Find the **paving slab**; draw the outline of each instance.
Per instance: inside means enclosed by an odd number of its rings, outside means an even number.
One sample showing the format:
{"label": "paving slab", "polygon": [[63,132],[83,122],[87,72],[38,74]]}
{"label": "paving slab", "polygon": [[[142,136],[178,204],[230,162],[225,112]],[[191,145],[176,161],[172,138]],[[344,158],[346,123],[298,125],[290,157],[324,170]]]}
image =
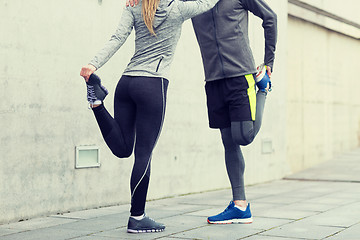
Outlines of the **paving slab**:
{"label": "paving slab", "polygon": [[268,230],[293,222],[293,220],[289,219],[270,218],[255,216],[253,218],[254,222],[248,226],[251,228],[259,230]]}
{"label": "paving slab", "polygon": [[271,208],[267,210],[262,212],[258,212],[257,215],[263,217],[278,219],[289,219],[296,220],[311,216],[318,214],[318,212],[312,211],[306,211],[302,209],[296,208],[293,209],[285,207],[279,207],[277,208]]}
{"label": "paving slab", "polygon": [[336,227],[322,226],[314,225],[310,223],[309,224],[305,224],[297,222],[289,224],[280,227],[272,229],[262,234],[267,236],[288,237],[293,237],[305,239],[323,239],[334,234],[339,232],[343,230],[345,228]]}
{"label": "paving slab", "polygon": [[55,240],[65,240],[73,238],[87,235],[93,233],[92,229],[86,230],[78,230],[64,229],[42,228],[43,229],[38,229],[21,232],[19,233],[2,236],[1,235],[1,240],[50,240],[48,239]]}
{"label": "paving slab", "polygon": [[303,201],[303,203],[310,204],[316,203],[325,204],[329,204],[335,206],[333,207],[337,207],[346,204],[350,204],[358,201],[357,199],[353,198],[348,198],[346,199],[334,197],[330,193],[329,196],[325,196],[314,198],[310,198],[306,200]]}
{"label": "paving slab", "polygon": [[250,202],[254,204],[259,203],[266,203],[283,204],[290,204],[297,203],[302,201],[307,198],[302,199],[294,197],[289,197],[285,194],[287,193],[281,193],[283,194],[273,195],[263,198],[250,200],[252,201]]}
{"label": "paving slab", "polygon": [[257,235],[246,238],[246,240],[305,240],[302,238],[296,238],[290,237],[292,238],[282,237],[270,236],[266,236],[261,234],[257,234]]}
{"label": "paving slab", "polygon": [[161,219],[161,222],[166,223],[166,227],[165,231],[160,233],[142,234],[131,234],[127,233],[125,227],[116,229],[111,231],[106,231],[96,234],[96,236],[116,237],[119,239],[155,239],[157,238],[171,236],[171,235],[179,233],[193,229],[200,228],[208,225],[205,219],[201,217],[191,216],[180,215],[176,216]]}
{"label": "paving slab", "polygon": [[25,221],[21,221],[16,223],[5,224],[0,227],[8,229],[27,230],[31,230],[38,229],[55,226],[69,223],[76,222],[77,221],[73,219],[59,218],[53,217],[49,217],[37,218]]}
{"label": "paving slab", "polygon": [[[329,226],[342,227],[346,228],[356,224],[360,221],[360,202],[356,202],[356,203],[340,206],[307,218],[301,220],[300,222],[308,224],[325,226]],[[359,237],[360,239],[360,234]]]}
{"label": "paving slab", "polygon": [[0,237],[2,236],[18,233],[24,231],[22,230],[14,229],[10,229],[6,228],[0,226]]}
{"label": "paving slab", "polygon": [[111,237],[105,237],[93,235],[89,235],[91,236],[84,236],[76,238],[72,238],[72,239],[77,240],[112,240],[117,239],[119,238]]}
{"label": "paving slab", "polygon": [[360,237],[360,222],[354,225],[349,228],[347,228],[340,232],[326,239],[331,240],[345,240],[343,239],[350,240],[358,240]]}
{"label": "paving slab", "polygon": [[[334,208],[334,205],[332,204],[321,203],[313,202],[312,203],[306,202],[297,202],[297,203],[285,205],[286,206],[281,206],[281,209],[284,211],[289,211],[297,209],[301,211],[303,211],[307,212],[307,211],[311,212],[315,212],[315,213],[319,212],[323,212]],[[279,208],[280,210],[280,207]]]}
{"label": "paving slab", "polygon": [[[116,206],[86,210],[48,216],[15,223],[0,225],[0,240],[7,240],[50,240],[66,240],[74,239],[78,240],[147,239],[177,240],[181,239],[218,240],[238,240],[242,239],[251,240],[292,240],[301,239],[360,240],[360,183],[357,169],[360,162],[360,149],[338,156],[333,160],[302,172],[287,177],[283,179],[247,187],[247,194],[255,221],[251,224],[211,225],[206,222],[207,217],[223,211],[229,203],[231,196],[231,189],[226,189],[186,195],[151,201],[147,203],[147,215],[167,225],[165,231],[160,233],[142,234],[130,234],[125,231],[129,215],[130,204],[125,204]],[[356,171],[346,171],[350,169],[356,169]],[[328,175],[336,172],[335,176]]]}
{"label": "paving slab", "polygon": [[360,163],[359,165],[360,157],[360,149],[356,149],[356,150],[345,153],[338,156],[333,159],[333,160],[322,163],[310,169],[305,170],[287,177],[286,179],[311,180],[320,181],[318,180],[337,182],[341,181],[346,182],[355,182],[360,183]]}
{"label": "paving slab", "polygon": [[206,239],[229,240],[235,240],[253,235],[262,231],[258,230],[252,228],[246,224],[227,224],[223,225],[207,225],[201,228],[197,228],[179,233],[172,236],[183,238],[192,239]]}
{"label": "paving slab", "polygon": [[124,205],[107,207],[92,209],[77,211],[66,213],[54,215],[51,216],[54,217],[63,218],[74,219],[90,219],[96,217],[108,215],[114,213],[121,213],[125,212],[128,213],[130,208],[130,204],[126,204]]}
{"label": "paving slab", "polygon": [[112,214],[112,215],[96,217],[91,219],[81,220],[75,222],[59,225],[52,227],[53,229],[72,230],[85,230],[83,231],[91,230],[92,233],[102,231],[111,230],[117,228],[121,226],[125,226],[127,225],[127,221],[126,220],[128,216],[128,214]]}

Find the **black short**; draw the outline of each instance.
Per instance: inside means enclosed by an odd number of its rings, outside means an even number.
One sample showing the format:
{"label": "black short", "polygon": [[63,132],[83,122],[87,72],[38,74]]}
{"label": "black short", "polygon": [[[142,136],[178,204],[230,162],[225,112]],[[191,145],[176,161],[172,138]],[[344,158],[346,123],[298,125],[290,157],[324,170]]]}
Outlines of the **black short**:
{"label": "black short", "polygon": [[206,82],[205,88],[206,92],[209,123],[210,128],[226,128],[231,126],[231,122],[238,121],[255,121],[256,103],[255,83],[253,74],[248,75]]}

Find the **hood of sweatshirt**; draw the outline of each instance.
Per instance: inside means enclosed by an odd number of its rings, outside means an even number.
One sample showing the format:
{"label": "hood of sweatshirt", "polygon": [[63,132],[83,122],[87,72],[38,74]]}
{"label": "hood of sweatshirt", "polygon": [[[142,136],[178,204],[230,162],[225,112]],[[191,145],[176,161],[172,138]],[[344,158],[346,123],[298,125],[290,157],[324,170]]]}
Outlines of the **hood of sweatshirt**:
{"label": "hood of sweatshirt", "polygon": [[159,6],[158,7],[156,11],[153,23],[153,26],[155,29],[161,25],[167,18],[174,4],[173,5],[174,0],[160,0]]}

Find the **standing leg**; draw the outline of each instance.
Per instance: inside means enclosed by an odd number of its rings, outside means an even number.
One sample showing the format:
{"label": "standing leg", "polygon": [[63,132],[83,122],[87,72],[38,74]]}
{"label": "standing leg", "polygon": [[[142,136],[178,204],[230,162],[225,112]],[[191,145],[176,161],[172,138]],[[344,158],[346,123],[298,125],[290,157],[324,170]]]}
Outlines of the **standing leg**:
{"label": "standing leg", "polygon": [[224,128],[220,130],[223,144],[225,151],[225,160],[228,176],[231,184],[233,196],[233,200],[241,200],[245,201],[246,199],[244,185],[244,178],[243,176],[245,168],[245,162],[239,145],[234,142],[232,138],[231,129],[229,128]]}
{"label": "standing leg", "polygon": [[246,201],[244,182],[244,178],[245,162],[239,145],[235,143],[232,136],[232,132],[230,127],[220,129],[223,143],[225,151],[225,159],[228,176],[231,184],[233,196],[233,201],[231,201],[228,207],[224,211],[217,215],[209,217],[207,221],[212,224],[237,223],[252,223],[252,215],[250,209],[250,205]]}
{"label": "standing leg", "polygon": [[130,89],[131,95],[134,99],[137,107],[136,128],[135,159],[134,165],[131,178],[131,184],[132,202],[131,215],[138,216],[144,213],[145,204],[150,174],[150,167],[152,152],[158,140],[162,127],[165,112],[166,102],[167,80],[159,78],[134,78]]}
{"label": "standing leg", "polygon": [[255,136],[254,129],[254,122],[256,118],[256,96],[254,88],[255,84],[252,74],[240,77],[232,78],[224,80],[224,93],[228,109],[228,113],[230,117],[230,121],[227,127],[220,128],[223,143],[225,150],[225,159],[228,176],[231,184],[233,195],[233,199],[225,210],[219,214],[208,218],[208,222],[213,224],[236,223],[252,223],[252,215],[250,210],[250,206],[246,201],[244,182],[244,178],[245,162],[239,145],[246,145],[253,141]]}
{"label": "standing leg", "polygon": [[[135,155],[135,160],[130,181],[131,189],[131,216],[134,216],[129,219],[128,231],[132,232],[140,231],[133,223],[135,218],[141,220],[145,210],[145,205],[149,182],[150,176],[150,169],[152,154],[154,148],[158,140],[162,127],[165,112],[166,102],[166,96],[168,81],[160,78],[149,78],[137,77],[132,79],[131,85],[129,89],[131,97],[133,98],[136,103],[137,110],[136,113],[136,132]],[[159,230],[164,230],[164,225],[152,227]]]}
{"label": "standing leg", "polygon": [[[238,144],[234,142],[232,137],[231,128],[229,127],[220,129],[223,143],[225,151],[225,159],[228,176],[231,184],[233,196],[233,200],[225,210],[218,215],[212,216],[207,219],[208,223],[214,224],[237,223],[252,223],[252,215],[250,209],[250,205],[246,203],[246,200],[244,184],[244,178],[243,176],[245,168],[245,164],[243,156],[240,148]],[[245,205],[237,204],[239,202]]]}

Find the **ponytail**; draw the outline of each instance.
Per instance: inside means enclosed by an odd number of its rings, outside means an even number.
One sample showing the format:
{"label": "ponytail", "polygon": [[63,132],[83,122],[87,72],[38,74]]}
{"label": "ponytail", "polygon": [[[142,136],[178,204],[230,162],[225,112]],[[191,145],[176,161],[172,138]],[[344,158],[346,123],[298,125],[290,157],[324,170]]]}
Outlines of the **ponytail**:
{"label": "ponytail", "polygon": [[161,0],[142,0],[142,13],[145,24],[152,35],[156,36],[156,35],[153,28],[153,21],[155,16],[156,10],[159,4],[159,1]]}

